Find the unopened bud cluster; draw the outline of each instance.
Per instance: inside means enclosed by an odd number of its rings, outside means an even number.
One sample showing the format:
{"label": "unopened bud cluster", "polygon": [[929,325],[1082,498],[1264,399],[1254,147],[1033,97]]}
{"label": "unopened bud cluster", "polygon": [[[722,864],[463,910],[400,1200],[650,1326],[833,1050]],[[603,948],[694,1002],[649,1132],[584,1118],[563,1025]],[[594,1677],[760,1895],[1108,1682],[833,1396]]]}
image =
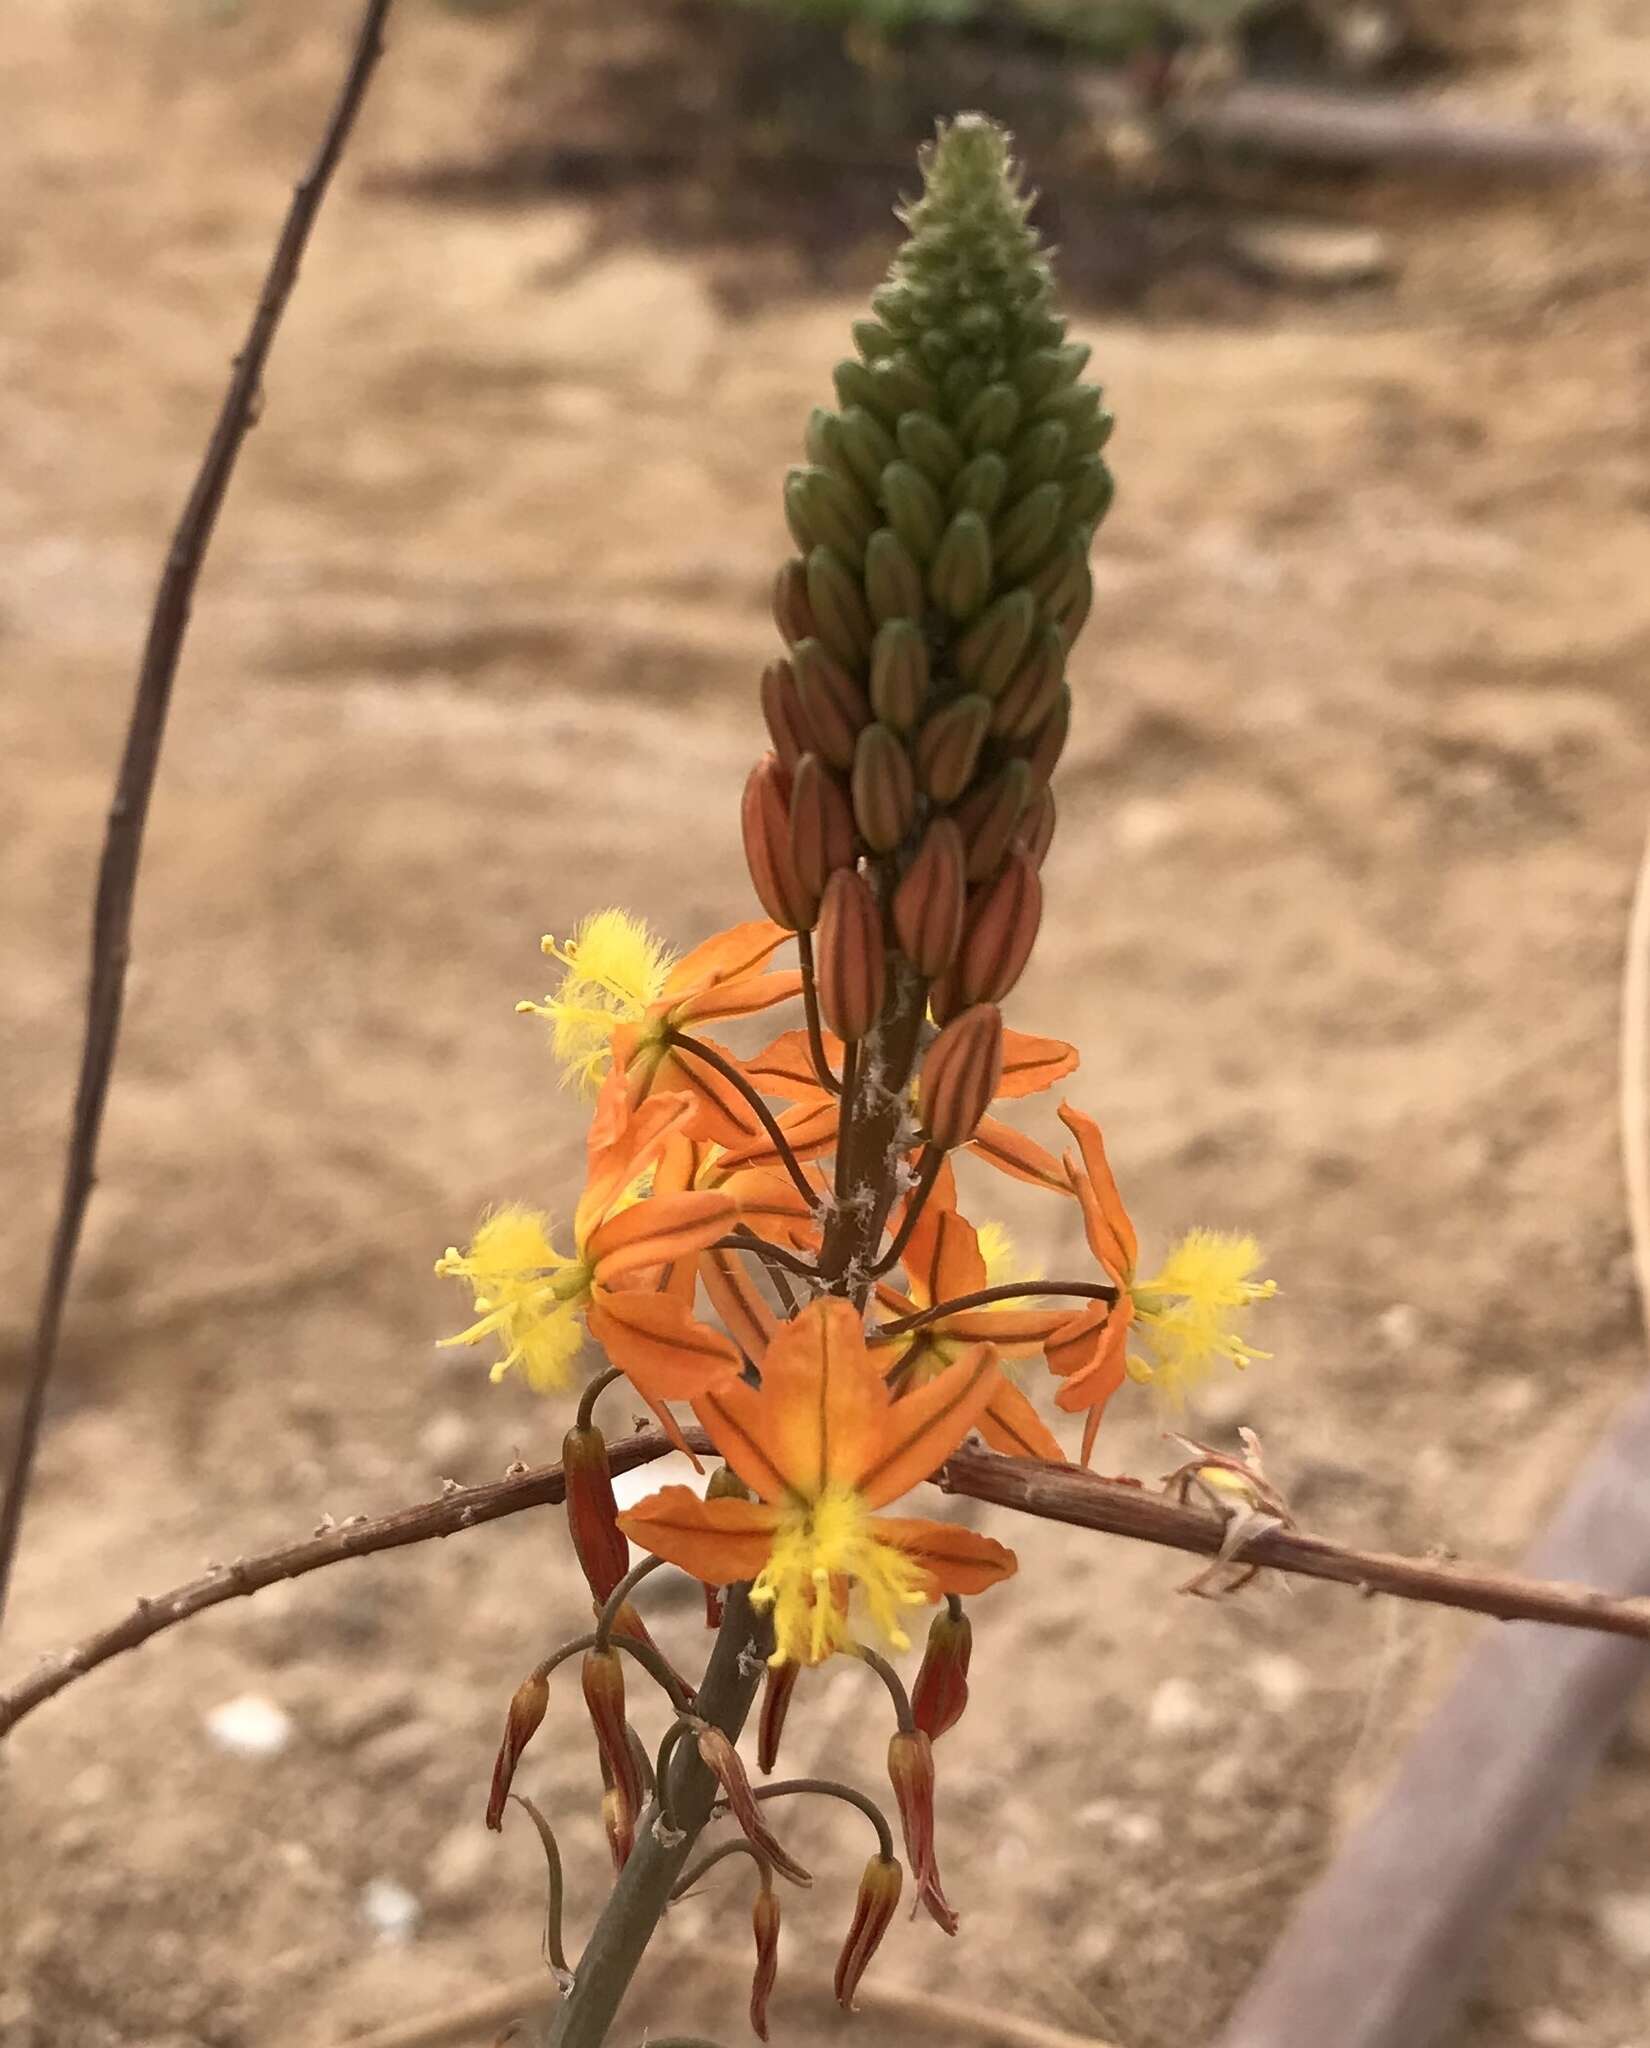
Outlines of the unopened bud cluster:
{"label": "unopened bud cluster", "polygon": [[[1024,969],[1042,917],[1040,871],[1056,821],[1049,782],[1070,725],[1066,659],[1091,605],[1089,546],[1113,492],[1102,452],[1112,424],[1097,389],[1081,380],[1088,350],[1069,342],[1005,136],[980,117],[962,117],[925,154],[923,196],[904,215],[911,235],[854,333],[856,354],[835,367],[836,410],[816,409],[806,427],[807,462],[786,478],[784,509],[798,552],[778,573],[773,612],[789,651],[763,675],[761,703],[773,746],[746,786],[744,837],[756,892],[775,921],[817,935],[819,998],[827,1023],[849,1042],[871,1029],[889,990],[888,952],[896,948],[929,986],[929,1010],[938,1025],[1004,999]],[[970,1065],[990,1064],[976,1043]]]}

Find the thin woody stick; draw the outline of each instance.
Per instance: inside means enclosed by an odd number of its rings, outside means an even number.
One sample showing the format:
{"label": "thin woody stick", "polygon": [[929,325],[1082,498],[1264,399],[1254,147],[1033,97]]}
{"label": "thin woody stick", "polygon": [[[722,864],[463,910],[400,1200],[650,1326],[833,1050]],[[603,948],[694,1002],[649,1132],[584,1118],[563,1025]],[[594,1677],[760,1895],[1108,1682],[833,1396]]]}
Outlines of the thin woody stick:
{"label": "thin woody stick", "polygon": [[[360,1518],[283,1548],[243,1560],[135,1607],[130,1614],[80,1642],[0,1698],[0,1738],[36,1707],[89,1671],[209,1607],[356,1557],[443,1537],[565,1498],[564,1468],[552,1464],[375,1518]],[[1256,1536],[1242,1545],[1243,1562],[1432,1604],[1650,1641],[1650,1599],[1617,1599],[1597,1591],[1496,1570],[1358,1549],[1279,1528]],[[1223,1518],[1133,1485],[1083,1471],[965,1448],[952,1456],[935,1479],[943,1490],[1062,1523],[1209,1557],[1218,1556],[1228,1530]],[[631,1470],[665,1456],[672,1447],[661,1431],[646,1430],[608,1446],[614,1473]],[[695,1427],[683,1432],[695,1451],[715,1453],[708,1435]]]}
{"label": "thin woody stick", "polygon": [[352,57],[316,158],[296,188],[196,479],[172,540],[153,608],[104,841],[94,905],[87,1020],[61,1194],[38,1315],[30,1377],[21,1410],[0,1515],[0,1621],[4,1609],[58,1347],[64,1309],[95,1173],[96,1152],[120,1028],[138,866],[170,700],[195,589],[240,448],[258,415],[262,375],[317,215],[383,48],[382,30],[392,0],[370,0],[361,17]]}

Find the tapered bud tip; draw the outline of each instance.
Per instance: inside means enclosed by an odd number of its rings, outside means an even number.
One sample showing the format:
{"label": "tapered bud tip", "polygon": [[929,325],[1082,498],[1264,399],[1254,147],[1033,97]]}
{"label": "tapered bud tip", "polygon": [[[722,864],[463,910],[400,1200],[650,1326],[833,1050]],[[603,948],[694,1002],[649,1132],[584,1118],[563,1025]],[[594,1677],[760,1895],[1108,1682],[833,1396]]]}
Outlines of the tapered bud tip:
{"label": "tapered bud tip", "polygon": [[563,1453],[568,1523],[578,1561],[595,1598],[604,1603],[629,1567],[629,1545],[619,1528],[605,1440],[600,1430],[593,1427],[570,1429],[564,1438]]}
{"label": "tapered bud tip", "polygon": [[897,1731],[891,1739],[888,1756],[889,1774],[901,1819],[908,1859],[921,1904],[944,1932],[955,1935],[959,1919],[945,1897],[938,1875],[935,1846],[935,1776],[931,1739],[921,1729]]}
{"label": "tapered bud tip", "polygon": [[700,1758],[719,1783],[730,1813],[751,1843],[779,1875],[803,1887],[812,1884],[811,1874],[784,1848],[768,1826],[750,1786],[748,1775],[736,1748],[723,1731],[708,1723],[698,1729],[697,1742]]}
{"label": "tapered bud tip", "polygon": [[868,881],[854,869],[839,869],[829,878],[822,901],[816,945],[816,975],[819,1003],[826,1022],[846,1043],[856,1042],[868,1033],[881,1011],[886,987],[886,962],[880,909]]}
{"label": "tapered bud tip", "polygon": [[972,1625],[966,1614],[953,1615],[948,1607],[942,1607],[931,1624],[922,1663],[912,1690],[912,1708],[917,1727],[934,1743],[959,1722],[969,1700],[968,1674],[972,1648]]}
{"label": "tapered bud tip", "polygon": [[544,1719],[548,1700],[548,1680],[535,1672],[522,1682],[511,1699],[505,1729],[494,1767],[485,1819],[488,1829],[501,1832],[504,1811],[517,1765],[524,1750]]}
{"label": "tapered bud tip", "polygon": [[622,1872],[634,1846],[635,1834],[635,1815],[623,1792],[616,1787],[610,1787],[603,1796],[602,1817],[616,1873]]}
{"label": "tapered bud tip", "polygon": [[777,1976],[781,1910],[778,1896],[769,1888],[765,1887],[757,1892],[753,1906],[752,1917],[756,1956],[749,2010],[749,2024],[759,2040],[768,2041],[767,2006]]}
{"label": "tapered bud tip", "polygon": [[621,1795],[632,1824],[643,1803],[641,1781],[627,1725],[623,1666],[617,1651],[592,1649],[585,1656],[581,1673],[584,1696],[595,1735],[604,1781],[610,1790]]}
{"label": "tapered bud tip", "polygon": [[1000,1010],[993,1003],[978,1003],[952,1018],[941,1030],[924,1057],[918,1079],[918,1114],[923,1133],[934,1144],[947,1151],[968,1143],[1001,1085],[1003,1066],[1003,1024]]}
{"label": "tapered bud tip", "polygon": [[758,1763],[763,1776],[770,1775],[777,1761],[784,1727],[790,1704],[802,1667],[793,1660],[778,1664],[768,1664],[758,1726]]}
{"label": "tapered bud tip", "polygon": [[837,2001],[845,2010],[853,2010],[854,1994],[897,1909],[903,1882],[903,1869],[895,1859],[873,1856],[865,1867],[858,1890],[853,1917],[835,1971],[834,1988]]}

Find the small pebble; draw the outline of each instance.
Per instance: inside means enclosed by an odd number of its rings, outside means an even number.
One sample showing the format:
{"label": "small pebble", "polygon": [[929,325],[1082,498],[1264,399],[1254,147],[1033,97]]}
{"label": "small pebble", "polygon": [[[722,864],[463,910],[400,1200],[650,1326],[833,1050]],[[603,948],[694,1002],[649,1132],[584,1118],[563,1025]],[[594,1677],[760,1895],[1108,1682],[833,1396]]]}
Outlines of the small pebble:
{"label": "small pebble", "polygon": [[1161,1682],[1153,1694],[1147,1709],[1146,1724],[1149,1733],[1157,1737],[1172,1738],[1203,1731],[1214,1725],[1217,1717],[1188,1679],[1172,1677]]}
{"label": "small pebble", "polygon": [[262,1695],[245,1694],[217,1705],[204,1718],[210,1740],[225,1753],[245,1758],[269,1758],[281,1754],[291,1742],[293,1731],[292,1719],[273,1701]]}
{"label": "small pebble", "polygon": [[361,1908],[364,1917],[376,1933],[381,1944],[388,1946],[405,1945],[413,1938],[422,1915],[421,1904],[414,1894],[393,1879],[374,1878],[364,1886],[361,1896]]}
{"label": "small pebble", "polygon": [[1421,1319],[1418,1311],[1410,1303],[1400,1302],[1387,1307],[1376,1319],[1376,1327],[1383,1340],[1396,1352],[1412,1351],[1421,1337]]}
{"label": "small pebble", "polygon": [[1298,1660],[1281,1653],[1263,1653],[1252,1658],[1247,1667],[1247,1675],[1266,1706],[1279,1713],[1287,1713],[1297,1707],[1310,1689],[1312,1675]]}
{"label": "small pebble", "polygon": [[1621,1961],[1639,1967],[1650,1966],[1650,1892],[1611,1894],[1598,1901],[1594,1908],[1594,1919],[1605,1942]]}

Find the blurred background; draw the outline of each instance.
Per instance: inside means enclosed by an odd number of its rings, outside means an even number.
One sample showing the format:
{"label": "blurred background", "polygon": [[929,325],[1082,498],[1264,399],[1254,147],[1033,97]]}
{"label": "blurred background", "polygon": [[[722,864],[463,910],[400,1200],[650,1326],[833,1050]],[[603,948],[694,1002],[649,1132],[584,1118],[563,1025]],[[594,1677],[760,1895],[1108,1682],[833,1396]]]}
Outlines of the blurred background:
{"label": "blurred background", "polygon": [[[496,7],[403,0],[360,132],[320,225],[202,586],[151,825],[127,1015],[94,1208],[4,1645],[8,1673],[206,1565],[557,1453],[564,1416],[435,1343],[463,1306],[430,1263],[496,1197],[572,1208],[581,1124],[517,998],[544,992],[538,935],[623,901],[680,945],[752,911],[736,831],[783,531],[778,482],[898,234],[889,212],[936,113],[981,104],[1013,121],[1119,428],[1042,937],[1010,1021],[1072,1038],[1149,1252],[1189,1222],[1253,1228],[1284,1291],[1267,1324],[1275,1361],[1213,1391],[1195,1425],[1225,1443],[1247,1422],[1308,1527],[1372,1545],[1510,1559],[1643,1370],[1615,1147],[1617,984],[1650,755],[1650,447],[1642,189],[1629,160],[1650,105],[1650,20],[1622,0],[575,0]],[[455,2005],[536,1968],[543,1868],[530,1830],[480,1825],[492,1748],[516,1679],[585,1612],[558,1518],[547,1512],[260,1593],[102,1670],[24,1724],[0,1761],[0,2040],[6,2048],[322,2048]],[[343,0],[18,0],[0,74],[0,1131],[0,1384],[20,1385],[77,1055],[91,876],[153,583],[293,180],[312,150],[356,14]],[[876,1972],[1128,2048],[1206,2040],[1442,1682],[1474,1623],[1313,1586],[1188,1603],[1183,1560],[1061,1530],[991,1525],[1021,1549],[1022,1579],[978,1605],[975,1707],[941,1750],[941,1850],[963,1935],[898,1923]],[[1650,1714],[1641,1710],[1533,1885],[1451,2047],[1624,2048],[1650,2025]],[[742,1882],[717,1883],[673,1916],[626,2026],[741,2039],[749,1926]],[[865,1848],[833,1815],[796,1821],[818,1885],[787,1904],[776,2037],[806,2048],[847,2031],[823,1989]],[[593,1754],[570,1688],[522,1776],[563,1828],[576,1930],[606,1881]],[[803,1681],[787,1746],[877,1784],[884,1736],[858,1672]],[[1176,1460],[1145,1401],[1109,1419],[1099,1464],[1152,1477]],[[1045,1267],[1075,1247],[1070,1220],[1004,1203]],[[693,1648],[694,1607],[664,1603],[658,1627]],[[1350,90],[1377,110],[1364,133],[1322,95]]]}

